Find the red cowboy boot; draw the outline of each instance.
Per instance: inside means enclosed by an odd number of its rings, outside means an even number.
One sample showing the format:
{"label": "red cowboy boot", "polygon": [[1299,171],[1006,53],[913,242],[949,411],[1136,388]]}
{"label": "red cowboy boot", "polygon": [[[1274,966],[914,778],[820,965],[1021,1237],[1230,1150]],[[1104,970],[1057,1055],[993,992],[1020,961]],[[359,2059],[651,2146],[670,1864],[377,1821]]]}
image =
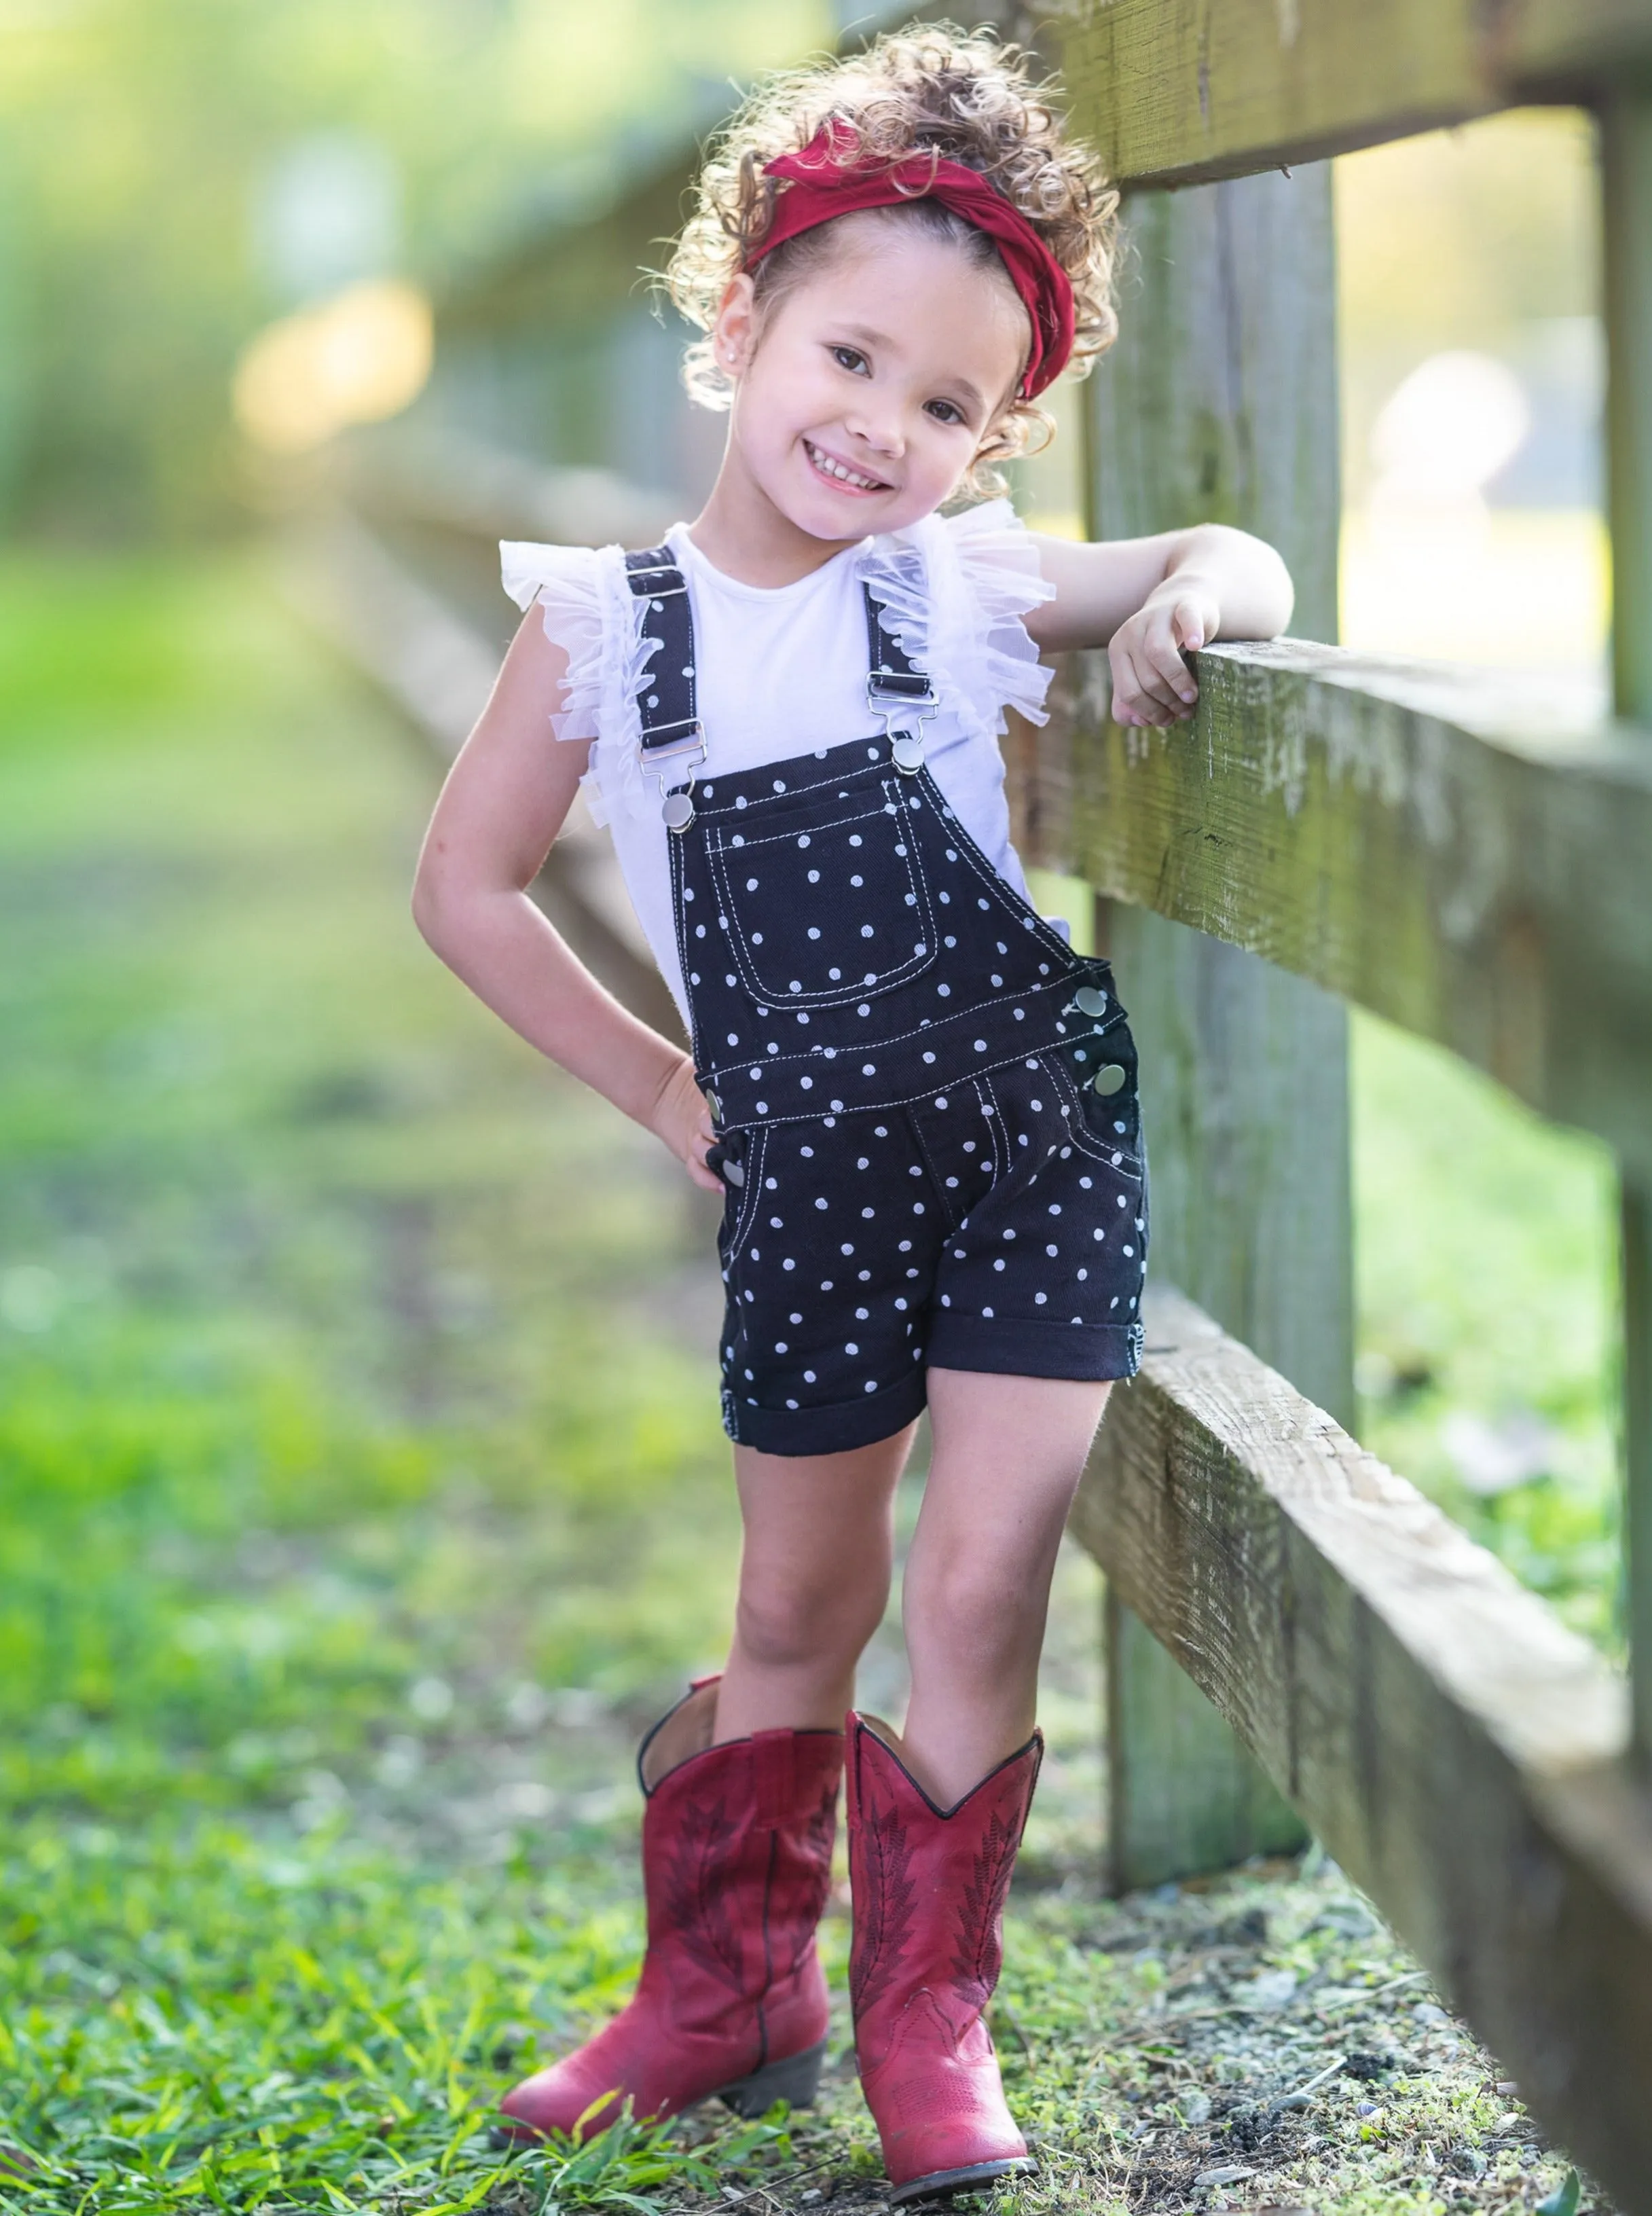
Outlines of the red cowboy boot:
{"label": "red cowboy boot", "polygon": [[861,2086],[876,2123],[896,2204],[980,2183],[1035,2165],[1005,2105],[992,2040],[983,2019],[1002,1965],[1002,1911],[1043,1751],[1041,1733],[998,1767],[950,1811],[937,1811],[893,1751],[894,1733],[850,1713],[847,1786],[853,1930],[851,1979]]}
{"label": "red cowboy boot", "polygon": [[646,1737],[638,1757],[639,1777],[646,1802],[642,1840],[648,1942],[636,1993],[618,2017],[574,2053],[521,2082],[502,2101],[504,2138],[527,2140],[554,2130],[586,2137],[617,2120],[628,2099],[637,2119],[668,2116],[715,2095],[742,2114],[760,2114],[777,2098],[808,2106],[816,2091],[827,2034],[827,1995],[814,1941],[827,1895],[844,1739],[836,1730],[773,1731],[711,1745],[718,1679],[702,1680]]}

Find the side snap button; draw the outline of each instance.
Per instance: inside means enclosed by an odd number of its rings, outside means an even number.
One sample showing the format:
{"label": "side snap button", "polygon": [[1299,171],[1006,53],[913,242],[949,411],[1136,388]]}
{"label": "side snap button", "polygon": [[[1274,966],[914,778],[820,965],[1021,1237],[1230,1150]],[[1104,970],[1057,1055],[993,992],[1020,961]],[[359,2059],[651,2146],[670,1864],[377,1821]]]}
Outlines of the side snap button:
{"label": "side snap button", "polygon": [[1086,985],[1078,988],[1074,995],[1074,1001],[1078,1010],[1084,1015],[1094,1018],[1104,1013],[1108,1004],[1107,994],[1100,988]]}
{"label": "side snap button", "polygon": [[1095,1075],[1091,1081],[1093,1088],[1097,1094],[1107,1097],[1115,1093],[1126,1084],[1127,1073],[1124,1067],[1114,1062],[1103,1066]]}

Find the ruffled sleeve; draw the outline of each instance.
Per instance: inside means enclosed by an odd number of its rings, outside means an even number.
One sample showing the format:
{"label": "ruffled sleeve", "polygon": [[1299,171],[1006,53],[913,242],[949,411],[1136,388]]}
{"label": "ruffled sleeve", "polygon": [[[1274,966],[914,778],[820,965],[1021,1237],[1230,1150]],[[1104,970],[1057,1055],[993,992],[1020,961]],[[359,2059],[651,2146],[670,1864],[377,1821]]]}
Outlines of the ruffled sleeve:
{"label": "ruffled sleeve", "polygon": [[[598,742],[593,759],[593,779],[603,802],[635,784],[636,803],[643,802],[642,779],[636,766],[640,729],[636,695],[659,643],[642,636],[642,606],[628,588],[622,550],[501,541],[501,574],[505,590],[525,611],[536,602],[541,606],[546,635],[568,655],[561,707],[550,718],[558,740]],[[605,811],[588,788],[600,820]]]}
{"label": "ruffled sleeve", "polygon": [[863,576],[886,607],[883,619],[916,668],[924,669],[967,731],[998,736],[1006,729],[1005,711],[1011,708],[1036,723],[1047,720],[1045,700],[1053,672],[1042,664],[1023,619],[1055,594],[1041,574],[1036,546],[1007,500],[999,499],[948,518],[931,517],[906,532],[874,540],[863,561]]}

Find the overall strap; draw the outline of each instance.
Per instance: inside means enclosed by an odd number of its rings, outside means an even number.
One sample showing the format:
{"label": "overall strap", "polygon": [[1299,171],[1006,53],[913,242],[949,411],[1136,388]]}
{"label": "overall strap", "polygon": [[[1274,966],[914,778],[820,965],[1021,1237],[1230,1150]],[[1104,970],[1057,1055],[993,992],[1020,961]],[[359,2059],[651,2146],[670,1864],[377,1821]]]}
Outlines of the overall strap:
{"label": "overall strap", "polygon": [[694,815],[691,794],[695,771],[705,762],[706,749],[697,708],[693,625],[687,583],[669,548],[663,545],[624,555],[628,584],[634,597],[642,604],[641,630],[643,638],[659,643],[636,695],[641,729],[640,746],[645,773],[658,776],[662,816],[669,828],[685,831]]}
{"label": "overall strap", "polygon": [[907,774],[916,774],[923,766],[922,725],[939,705],[927,674],[915,668],[897,637],[880,621],[886,604],[877,600],[869,586],[863,586],[869,653],[868,705],[883,720],[896,766]]}

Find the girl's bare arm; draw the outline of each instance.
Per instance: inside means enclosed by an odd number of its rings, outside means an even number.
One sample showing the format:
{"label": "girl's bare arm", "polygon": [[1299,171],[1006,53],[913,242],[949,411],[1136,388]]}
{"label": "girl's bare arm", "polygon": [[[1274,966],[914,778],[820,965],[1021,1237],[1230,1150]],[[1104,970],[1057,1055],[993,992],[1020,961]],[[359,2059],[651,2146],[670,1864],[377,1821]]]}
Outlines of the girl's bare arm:
{"label": "girl's bare arm", "polygon": [[1037,536],[1041,567],[1057,595],[1028,618],[1029,632],[1045,653],[1107,645],[1113,670],[1114,713],[1120,723],[1163,724],[1190,716],[1197,697],[1196,683],[1182,656],[1217,638],[1270,638],[1284,629],[1291,612],[1294,593],[1286,564],[1267,543],[1226,526],[1203,525],[1146,538],[1087,544]]}
{"label": "girl's bare arm", "polygon": [[413,896],[415,921],[435,952],[483,1001],[531,1043],[660,1136],[685,1165],[693,1181],[715,1191],[722,1187],[703,1160],[714,1132],[687,1056],[621,1006],[582,965],[526,892],[566,817],[587,758],[586,748],[556,742],[548,719],[566,673],[566,653],[549,640],[536,607],[518,630],[488,702],[445,783],[421,853]]}

